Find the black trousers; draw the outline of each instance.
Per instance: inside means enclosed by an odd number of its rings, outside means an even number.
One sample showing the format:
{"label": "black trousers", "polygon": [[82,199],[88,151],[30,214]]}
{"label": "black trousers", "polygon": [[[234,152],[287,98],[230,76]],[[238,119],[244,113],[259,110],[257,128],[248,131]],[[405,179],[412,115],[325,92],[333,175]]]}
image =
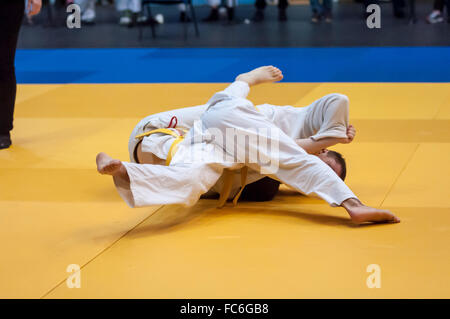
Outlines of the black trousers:
{"label": "black trousers", "polygon": [[406,5],[404,0],[393,0],[392,3],[393,3],[393,7],[394,13],[400,12],[404,9],[405,5]]}
{"label": "black trousers", "polygon": [[444,11],[444,5],[446,6],[447,10],[447,14],[450,18],[450,0],[435,0],[433,5],[433,9],[436,10],[438,10],[442,12]]}
{"label": "black trousers", "polygon": [[378,0],[363,0],[362,2],[364,7],[364,11],[366,10],[367,6],[369,6],[371,4],[378,4]]}
{"label": "black trousers", "polygon": [[16,81],[14,63],[18,36],[25,9],[25,1],[21,0],[0,0],[0,135],[8,134],[13,129],[13,117],[16,94]]}
{"label": "black trousers", "polygon": [[240,200],[247,201],[259,201],[257,202],[266,201],[271,201],[275,196],[279,190],[280,182],[270,178],[266,176],[258,181],[248,184],[244,189],[240,197]]}
{"label": "black trousers", "polygon": [[[256,0],[255,5],[257,9],[262,10],[267,6],[266,1],[267,0]],[[288,5],[288,1],[286,0],[279,0],[278,4],[278,8],[281,9],[285,9]]]}

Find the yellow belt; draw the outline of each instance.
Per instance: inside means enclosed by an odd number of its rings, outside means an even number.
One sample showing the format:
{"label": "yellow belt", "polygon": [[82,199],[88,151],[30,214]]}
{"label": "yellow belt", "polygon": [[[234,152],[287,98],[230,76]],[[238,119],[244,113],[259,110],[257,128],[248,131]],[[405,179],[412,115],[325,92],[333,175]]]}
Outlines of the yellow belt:
{"label": "yellow belt", "polygon": [[157,129],[146,132],[135,136],[136,139],[139,139],[149,135],[157,133],[161,133],[173,136],[175,139],[170,148],[166,159],[166,165],[167,167],[170,163],[177,149],[180,142],[184,140],[184,136],[180,135],[169,129],[165,128],[159,128],[161,129]]}
{"label": "yellow belt", "polygon": [[[221,193],[219,198],[217,207],[222,208],[225,204],[230,194],[234,177],[233,171],[225,168],[224,173],[224,181]],[[232,203],[233,201],[233,206],[236,206],[237,202],[243,191],[246,185],[246,180],[248,172],[248,167],[246,166],[242,168],[241,169],[241,187],[239,191],[234,197]]]}
{"label": "yellow belt", "polygon": [[[177,150],[179,143],[184,140],[184,136],[180,135],[169,129],[165,128],[160,128],[143,133],[136,136],[135,135],[135,139],[139,139],[149,135],[157,133],[161,133],[173,136],[175,139],[170,148],[167,157],[166,162],[166,166],[168,166],[172,160],[173,156]],[[225,204],[230,194],[234,177],[233,171],[225,168],[224,173],[224,181],[223,185],[218,202],[217,208],[222,208]],[[233,201],[233,205],[235,206],[238,200],[241,195],[246,184],[246,180],[248,172],[248,167],[244,166],[241,170],[241,187],[238,193],[234,196]]]}

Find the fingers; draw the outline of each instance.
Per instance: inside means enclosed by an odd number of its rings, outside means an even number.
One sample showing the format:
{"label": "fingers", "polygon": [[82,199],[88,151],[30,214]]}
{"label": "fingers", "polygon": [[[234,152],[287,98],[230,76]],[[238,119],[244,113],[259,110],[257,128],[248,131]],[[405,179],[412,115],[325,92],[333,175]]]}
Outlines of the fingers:
{"label": "fingers", "polygon": [[347,129],[347,137],[350,142],[353,140],[356,134],[356,130],[353,125],[349,125],[349,127]]}
{"label": "fingers", "polygon": [[382,210],[389,216],[386,218],[386,222],[394,223],[398,223],[400,222],[400,218],[399,218],[391,212],[388,210]]}
{"label": "fingers", "polygon": [[400,218],[399,218],[395,215],[391,213],[392,214],[392,218],[391,222],[395,223],[399,223],[400,222]]}
{"label": "fingers", "polygon": [[352,133],[354,135],[356,134],[356,130],[354,126],[353,125],[349,125],[349,127],[347,129],[347,133]]}

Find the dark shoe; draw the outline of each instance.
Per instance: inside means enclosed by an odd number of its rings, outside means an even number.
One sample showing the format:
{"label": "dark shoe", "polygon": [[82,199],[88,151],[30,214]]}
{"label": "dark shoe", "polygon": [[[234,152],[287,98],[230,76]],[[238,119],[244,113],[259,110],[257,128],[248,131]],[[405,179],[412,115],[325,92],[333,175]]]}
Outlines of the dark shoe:
{"label": "dark shoe", "polygon": [[324,19],[326,23],[331,23],[332,21],[332,16],[331,12],[328,12],[324,14]]}
{"label": "dark shoe", "polygon": [[321,16],[316,12],[314,12],[311,18],[311,22],[314,23],[319,23],[321,19]]}
{"label": "dark shoe", "polygon": [[185,11],[181,11],[180,14],[179,21],[182,22],[191,22],[191,20],[189,16],[187,15]]}
{"label": "dark shoe", "polygon": [[230,21],[234,20],[234,7],[227,7],[227,13],[228,21]]}
{"label": "dark shoe", "polygon": [[257,10],[254,15],[252,19],[253,22],[260,22],[264,20],[264,11],[260,9],[257,9]]}
{"label": "dark shoe", "polygon": [[126,26],[129,28],[135,27],[138,23],[137,24],[138,14],[136,13],[132,13],[131,18],[131,23]]}
{"label": "dark shoe", "polygon": [[219,14],[218,9],[211,9],[210,13],[208,17],[202,20],[202,21],[207,22],[211,22],[218,21],[219,19]]}
{"label": "dark shoe", "polygon": [[395,17],[400,19],[405,18],[405,14],[404,12],[399,10],[400,11],[394,11],[394,15]]}
{"label": "dark shoe", "polygon": [[11,146],[11,142],[10,135],[8,134],[6,135],[0,135],[0,149],[6,149],[10,147]]}
{"label": "dark shoe", "polygon": [[287,18],[286,9],[279,9],[278,20],[281,21],[287,21]]}

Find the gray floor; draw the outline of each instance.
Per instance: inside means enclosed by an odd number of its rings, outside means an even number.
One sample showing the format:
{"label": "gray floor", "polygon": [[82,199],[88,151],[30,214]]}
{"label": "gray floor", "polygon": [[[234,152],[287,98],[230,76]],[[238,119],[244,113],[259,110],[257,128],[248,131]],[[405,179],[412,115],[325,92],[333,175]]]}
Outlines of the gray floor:
{"label": "gray floor", "polygon": [[[63,7],[57,8],[53,26],[48,26],[48,10],[44,7],[40,15],[35,18],[32,26],[24,24],[19,41],[19,48],[79,48],[140,47],[300,47],[351,46],[450,46],[450,24],[446,22],[433,25],[426,24],[425,18],[432,8],[432,1],[417,0],[418,23],[409,25],[408,19],[397,19],[393,17],[391,3],[382,3],[381,29],[368,29],[363,16],[362,5],[357,3],[338,3],[333,8],[334,20],[331,24],[322,23],[315,25],[310,22],[310,7],[302,5],[289,6],[288,11],[288,22],[277,21],[277,8],[273,6],[267,7],[265,22],[245,24],[244,19],[253,17],[254,7],[250,5],[238,6],[236,13],[236,22],[230,25],[224,19],[216,23],[199,23],[200,37],[195,37],[192,24],[183,24],[178,22],[178,9],[173,6],[164,6],[154,7],[154,13],[163,13],[166,23],[157,27],[157,38],[153,39],[148,25],[144,31],[144,39],[138,40],[138,28],[121,27],[117,23],[118,15],[113,6],[97,7],[97,20],[95,26],[82,25],[81,29],[68,29],[65,25],[66,14]],[[200,6],[195,8],[199,21],[207,15],[210,9],[206,6]]]}

